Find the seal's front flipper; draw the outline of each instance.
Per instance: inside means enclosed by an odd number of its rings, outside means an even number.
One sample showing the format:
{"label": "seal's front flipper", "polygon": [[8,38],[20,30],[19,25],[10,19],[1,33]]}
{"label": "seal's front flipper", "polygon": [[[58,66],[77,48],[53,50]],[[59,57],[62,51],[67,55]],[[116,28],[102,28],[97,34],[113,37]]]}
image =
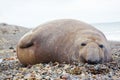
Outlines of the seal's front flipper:
{"label": "seal's front flipper", "polygon": [[21,48],[28,48],[34,45],[33,41],[32,32],[31,30],[30,32],[29,32],[22,37],[19,43],[18,47]]}
{"label": "seal's front flipper", "polygon": [[30,43],[24,44],[19,47],[21,48],[27,48],[33,46],[33,43],[31,41]]}

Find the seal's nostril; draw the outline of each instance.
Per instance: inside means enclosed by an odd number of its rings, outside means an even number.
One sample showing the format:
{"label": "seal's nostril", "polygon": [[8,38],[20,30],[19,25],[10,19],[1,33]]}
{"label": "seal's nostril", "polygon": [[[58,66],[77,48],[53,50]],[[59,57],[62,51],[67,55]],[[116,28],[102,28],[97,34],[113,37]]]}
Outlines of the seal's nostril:
{"label": "seal's nostril", "polygon": [[95,64],[100,63],[100,62],[96,60],[94,61],[88,60],[87,63],[90,64]]}

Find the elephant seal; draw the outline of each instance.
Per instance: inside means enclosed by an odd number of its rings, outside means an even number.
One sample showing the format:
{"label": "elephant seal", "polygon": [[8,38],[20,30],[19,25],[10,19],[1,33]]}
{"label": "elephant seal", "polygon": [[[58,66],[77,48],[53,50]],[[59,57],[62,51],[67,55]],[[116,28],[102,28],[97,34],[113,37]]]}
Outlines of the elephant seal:
{"label": "elephant seal", "polygon": [[107,62],[112,60],[110,49],[110,47],[106,38],[103,33],[90,25],[86,23],[82,22],[78,20],[68,19],[62,19],[58,20],[55,20],[41,25],[27,33],[21,38],[17,45],[17,54],[18,58],[22,64],[27,65],[31,65],[39,63],[47,63],[51,61],[52,62],[57,62],[61,63],[65,62],[66,63],[71,64],[75,62],[80,62],[93,64]]}

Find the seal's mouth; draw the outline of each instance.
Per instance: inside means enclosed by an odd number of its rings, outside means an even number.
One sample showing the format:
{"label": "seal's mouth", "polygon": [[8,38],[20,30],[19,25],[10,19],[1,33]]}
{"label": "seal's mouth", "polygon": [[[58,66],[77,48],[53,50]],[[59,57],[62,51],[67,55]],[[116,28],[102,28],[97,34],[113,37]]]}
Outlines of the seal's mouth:
{"label": "seal's mouth", "polygon": [[82,57],[82,61],[83,63],[94,64],[102,64],[102,62],[103,64],[102,59],[98,61],[96,60],[97,61],[86,60],[83,58]]}
{"label": "seal's mouth", "polygon": [[102,60],[96,61],[98,60],[94,61],[88,60],[89,61],[85,61],[89,64],[101,64],[102,62]]}
{"label": "seal's mouth", "polygon": [[81,59],[83,63],[94,64],[102,64],[103,61],[102,58],[100,60],[96,60],[94,61],[83,59],[85,58],[81,56]]}

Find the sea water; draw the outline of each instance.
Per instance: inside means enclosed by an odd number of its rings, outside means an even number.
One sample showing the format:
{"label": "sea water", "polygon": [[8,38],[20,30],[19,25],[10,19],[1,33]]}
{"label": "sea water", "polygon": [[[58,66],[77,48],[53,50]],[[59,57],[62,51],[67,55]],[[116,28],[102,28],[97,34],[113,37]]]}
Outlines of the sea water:
{"label": "sea water", "polygon": [[115,22],[111,23],[103,23],[91,24],[94,26],[98,29],[104,33],[108,40],[115,41],[120,41],[120,22]]}

